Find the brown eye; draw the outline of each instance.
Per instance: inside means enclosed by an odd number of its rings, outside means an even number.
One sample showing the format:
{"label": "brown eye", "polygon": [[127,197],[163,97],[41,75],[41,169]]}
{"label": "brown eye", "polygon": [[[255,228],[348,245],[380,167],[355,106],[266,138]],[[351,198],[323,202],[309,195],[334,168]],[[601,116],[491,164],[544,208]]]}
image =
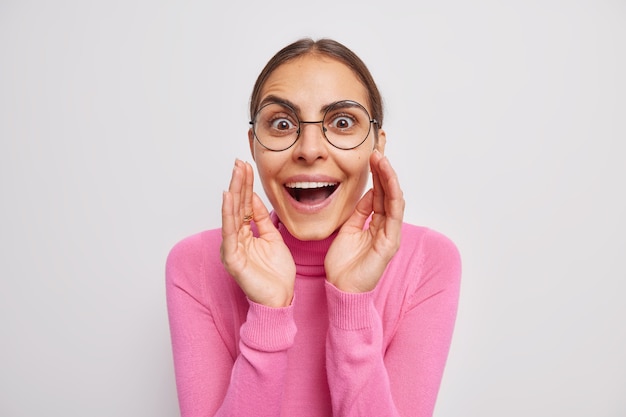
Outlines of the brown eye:
{"label": "brown eye", "polygon": [[338,133],[344,133],[349,131],[354,128],[358,121],[356,118],[349,114],[343,113],[339,114],[336,114],[331,117],[325,125],[331,130]]}
{"label": "brown eye", "polygon": [[345,116],[340,116],[342,117],[338,117],[331,121],[331,125],[338,129],[347,129],[353,126],[354,124],[354,120]]}
{"label": "brown eye", "polygon": [[290,130],[295,128],[296,127],[294,123],[288,119],[286,118],[277,118],[279,119],[274,119],[271,123],[271,128],[274,129],[281,131]]}
{"label": "brown eye", "polygon": [[252,123],[255,136],[258,142],[268,150],[277,151],[285,150],[292,146],[298,138],[299,128],[299,122],[295,111],[285,104],[270,102],[261,107],[257,112]]}

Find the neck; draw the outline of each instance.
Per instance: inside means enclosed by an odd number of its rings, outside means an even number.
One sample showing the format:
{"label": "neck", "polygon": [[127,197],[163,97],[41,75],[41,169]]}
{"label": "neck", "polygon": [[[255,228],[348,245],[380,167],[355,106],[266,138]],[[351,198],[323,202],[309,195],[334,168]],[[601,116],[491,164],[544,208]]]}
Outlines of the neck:
{"label": "neck", "polygon": [[284,224],[281,223],[276,214],[272,212],[271,217],[274,224],[280,233],[285,243],[290,250],[297,268],[298,275],[308,276],[309,275],[325,275],[323,267],[326,254],[337,233],[335,232],[325,239],[319,240],[304,241],[296,238],[288,231]]}

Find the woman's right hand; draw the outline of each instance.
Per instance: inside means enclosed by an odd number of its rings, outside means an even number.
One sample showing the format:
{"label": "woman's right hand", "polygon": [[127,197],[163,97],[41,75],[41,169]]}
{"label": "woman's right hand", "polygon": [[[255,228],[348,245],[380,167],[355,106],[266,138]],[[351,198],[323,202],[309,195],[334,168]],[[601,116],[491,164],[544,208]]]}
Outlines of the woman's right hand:
{"label": "woman's right hand", "polygon": [[[256,303],[278,308],[290,305],[293,297],[296,270],[294,261],[280,234],[272,222],[268,211],[258,195],[253,190],[253,169],[249,163],[236,160],[228,191],[223,193],[222,214],[222,229],[221,260],[226,269],[234,278],[249,299]],[[259,237],[254,237],[250,225],[250,220],[254,220],[259,233]]]}

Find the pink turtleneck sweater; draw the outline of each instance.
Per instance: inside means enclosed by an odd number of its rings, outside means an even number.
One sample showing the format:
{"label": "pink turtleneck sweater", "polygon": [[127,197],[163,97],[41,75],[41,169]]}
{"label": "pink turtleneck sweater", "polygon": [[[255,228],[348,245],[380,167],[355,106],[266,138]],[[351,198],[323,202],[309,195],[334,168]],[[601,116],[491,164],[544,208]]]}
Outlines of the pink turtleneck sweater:
{"label": "pink turtleneck sweater", "polygon": [[407,224],[403,224],[401,248],[390,263],[376,288],[371,292],[359,294],[345,293],[326,282],[323,261],[334,235],[322,241],[298,241],[272,215],[275,223],[292,253],[297,269],[294,298],[291,307],[269,308],[249,301],[220,263],[220,229],[207,231],[185,238],[172,249],[166,263],[166,290],[179,402],[182,417],[202,416],[377,417],[395,416],[424,417],[432,415],[451,340],[457,308],[461,270],[458,250],[448,238],[432,230]]}

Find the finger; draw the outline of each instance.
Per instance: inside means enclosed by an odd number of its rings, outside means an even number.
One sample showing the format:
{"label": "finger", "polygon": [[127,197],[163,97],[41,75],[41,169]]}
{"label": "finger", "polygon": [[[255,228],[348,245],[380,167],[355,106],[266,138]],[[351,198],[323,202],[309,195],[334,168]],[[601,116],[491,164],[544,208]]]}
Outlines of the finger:
{"label": "finger", "polygon": [[378,151],[374,151],[370,158],[370,165],[372,174],[373,190],[373,210],[375,214],[383,214],[384,216],[385,210],[384,200],[385,198],[385,194],[383,186],[381,182],[380,174],[380,170],[379,166],[383,157]]}
{"label": "finger", "polygon": [[260,235],[265,236],[276,234],[278,233],[277,229],[272,222],[269,212],[259,196],[255,193],[253,193],[252,198],[252,209],[254,213],[254,220]]}
{"label": "finger", "polygon": [[372,189],[369,189],[361,199],[360,199],[355,208],[355,211],[346,222],[342,228],[343,231],[351,231],[355,232],[362,231],[366,221],[369,217],[372,212],[374,193]]}
{"label": "finger", "polygon": [[222,262],[225,262],[237,248],[237,229],[236,220],[233,214],[233,195],[229,192],[223,192],[222,211],[222,237],[221,254]]}
{"label": "finger", "polygon": [[233,168],[231,180],[229,186],[229,193],[232,195],[233,203],[232,207],[233,213],[236,217],[235,221],[239,220],[239,225],[242,218],[241,212],[243,211],[241,206],[242,194],[242,189],[244,182],[244,178],[245,172],[243,168],[243,163],[237,159]]}
{"label": "finger", "polygon": [[381,176],[381,183],[385,191],[385,200],[384,198],[385,211],[384,234],[390,242],[393,242],[394,247],[398,247],[400,243],[403,218],[405,203],[402,191],[399,184],[398,178],[389,161],[386,157],[379,165]]}
{"label": "finger", "polygon": [[254,214],[253,209],[253,184],[254,180],[253,169],[250,163],[246,162],[243,167],[245,171],[244,180],[243,190],[242,195],[242,210],[241,214],[243,222],[249,224],[250,216]]}
{"label": "finger", "polygon": [[378,165],[380,174],[379,176],[382,188],[384,191],[384,208],[386,216],[396,219],[402,219],[405,206],[405,203],[403,195],[396,172],[387,158],[383,158]]}

